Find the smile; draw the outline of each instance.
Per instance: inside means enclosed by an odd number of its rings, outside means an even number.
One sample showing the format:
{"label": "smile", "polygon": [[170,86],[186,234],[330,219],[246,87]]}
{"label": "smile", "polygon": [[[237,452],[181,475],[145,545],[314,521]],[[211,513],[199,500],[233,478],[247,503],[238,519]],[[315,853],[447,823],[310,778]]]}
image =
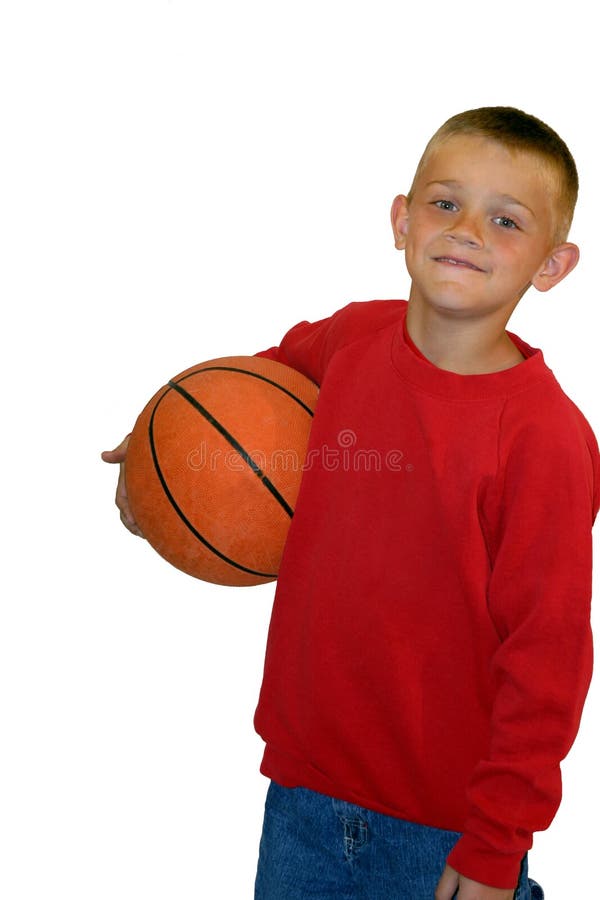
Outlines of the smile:
{"label": "smile", "polygon": [[434,257],[434,261],[441,263],[464,268],[479,272],[483,272],[484,270],[465,259],[444,256]]}

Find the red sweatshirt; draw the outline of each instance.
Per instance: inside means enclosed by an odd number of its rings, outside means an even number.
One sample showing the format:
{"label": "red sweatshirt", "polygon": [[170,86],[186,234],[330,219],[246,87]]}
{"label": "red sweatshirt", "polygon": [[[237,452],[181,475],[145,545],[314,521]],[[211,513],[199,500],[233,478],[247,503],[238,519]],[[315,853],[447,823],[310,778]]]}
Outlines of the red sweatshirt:
{"label": "red sweatshirt", "polygon": [[321,386],[302,484],[280,571],[268,640],[264,677],[255,723],[266,744],[261,772],[285,786],[301,786],[407,820],[464,833],[447,861],[466,877],[498,887],[514,887],[533,832],[549,826],[561,797],[560,764],[575,738],[593,666],[590,621],[592,525],[600,503],[598,446],[589,425],[559,386],[539,351],[510,334],[526,360],[499,373],[463,376],[436,368],[413,345],[405,329],[405,301],[353,303],[321,322],[299,324],[265,355],[299,369]]}

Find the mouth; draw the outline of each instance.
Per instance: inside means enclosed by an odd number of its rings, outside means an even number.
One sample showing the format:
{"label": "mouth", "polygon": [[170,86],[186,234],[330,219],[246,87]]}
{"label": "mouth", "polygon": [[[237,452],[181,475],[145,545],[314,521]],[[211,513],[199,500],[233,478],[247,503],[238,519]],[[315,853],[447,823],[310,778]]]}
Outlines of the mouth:
{"label": "mouth", "polygon": [[461,268],[465,268],[477,272],[483,272],[486,271],[465,259],[446,256],[442,256],[438,257],[433,257],[434,261],[440,263]]}

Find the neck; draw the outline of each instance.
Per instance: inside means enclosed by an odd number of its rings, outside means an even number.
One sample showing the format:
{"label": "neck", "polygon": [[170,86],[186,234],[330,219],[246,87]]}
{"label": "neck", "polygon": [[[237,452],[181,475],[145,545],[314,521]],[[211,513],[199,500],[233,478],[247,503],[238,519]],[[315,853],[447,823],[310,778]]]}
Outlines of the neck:
{"label": "neck", "polygon": [[505,331],[506,321],[499,322],[491,319],[467,319],[444,314],[409,300],[407,315],[407,330],[413,342],[427,359],[440,369],[464,375],[493,373],[513,367],[525,359]]}

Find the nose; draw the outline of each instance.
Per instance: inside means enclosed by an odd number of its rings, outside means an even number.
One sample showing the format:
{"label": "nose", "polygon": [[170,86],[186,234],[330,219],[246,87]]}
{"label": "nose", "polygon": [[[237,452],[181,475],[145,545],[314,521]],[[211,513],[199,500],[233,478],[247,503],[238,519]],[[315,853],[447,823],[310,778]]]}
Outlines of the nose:
{"label": "nose", "polygon": [[454,220],[451,227],[446,230],[446,237],[450,240],[456,241],[459,243],[467,245],[475,249],[483,246],[483,241],[482,232],[474,216],[461,215]]}

